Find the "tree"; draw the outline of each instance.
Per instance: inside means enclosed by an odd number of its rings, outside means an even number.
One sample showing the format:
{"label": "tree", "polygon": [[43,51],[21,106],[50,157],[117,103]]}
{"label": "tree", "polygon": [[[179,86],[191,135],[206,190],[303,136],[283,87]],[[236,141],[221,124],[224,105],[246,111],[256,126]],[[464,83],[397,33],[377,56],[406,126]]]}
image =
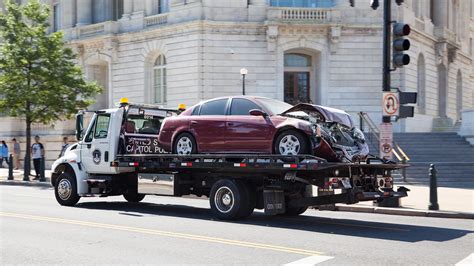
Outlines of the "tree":
{"label": "tree", "polygon": [[67,47],[62,32],[48,33],[50,9],[47,5],[41,3],[37,0],[32,0],[24,5],[19,5],[10,0],[5,0],[5,14],[0,13],[0,109],[10,116],[24,119],[26,123],[26,132],[25,179],[29,179],[30,167],[31,123],[38,123],[48,124],[54,121],[68,119],[80,109],[85,108],[91,104],[95,95],[102,91],[96,83],[90,83],[85,81],[80,67],[75,64],[76,57],[71,48]]}

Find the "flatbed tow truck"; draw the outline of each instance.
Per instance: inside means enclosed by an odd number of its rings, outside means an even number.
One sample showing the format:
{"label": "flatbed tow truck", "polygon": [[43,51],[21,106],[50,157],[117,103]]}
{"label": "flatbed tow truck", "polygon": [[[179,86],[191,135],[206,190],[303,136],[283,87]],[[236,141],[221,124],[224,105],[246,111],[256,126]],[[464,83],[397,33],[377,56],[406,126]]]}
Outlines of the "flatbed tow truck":
{"label": "flatbed tow truck", "polygon": [[[338,203],[353,204],[362,201],[380,201],[384,199],[406,197],[408,189],[400,187],[395,191],[393,187],[392,172],[407,166],[381,160],[377,158],[369,158],[363,162],[349,163],[336,163],[311,155],[285,156],[269,154],[205,154],[187,155],[167,154],[157,145],[158,134],[150,134],[147,129],[139,130],[153,124],[161,123],[164,118],[178,114],[179,110],[166,109],[155,106],[122,102],[119,108],[95,111],[87,129],[83,135],[83,113],[76,115],[76,129],[79,142],[68,148],[64,156],[55,161],[52,167],[52,183],[58,203],[67,206],[74,206],[81,197],[98,196],[102,197],[123,195],[128,202],[140,202],[147,195],[162,195],[179,197],[189,195],[208,197],[213,214],[220,219],[231,220],[242,219],[251,215],[254,209],[263,209],[267,215],[299,215],[309,207]],[[341,193],[313,196],[312,189],[315,185],[322,190],[340,189]]]}

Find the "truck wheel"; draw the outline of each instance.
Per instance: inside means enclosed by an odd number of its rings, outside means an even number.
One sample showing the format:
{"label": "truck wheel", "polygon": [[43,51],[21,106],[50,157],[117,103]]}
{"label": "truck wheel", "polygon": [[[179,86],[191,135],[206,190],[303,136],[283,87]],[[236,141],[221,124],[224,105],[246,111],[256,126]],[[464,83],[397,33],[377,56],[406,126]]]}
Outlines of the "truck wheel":
{"label": "truck wheel", "polygon": [[124,193],[123,196],[128,202],[137,203],[141,201],[145,198],[145,194],[140,194],[136,192],[127,192],[129,193]]}
{"label": "truck wheel", "polygon": [[210,204],[212,212],[215,214],[217,218],[224,220],[237,220],[249,216],[252,212],[255,206],[255,201],[252,202],[249,188],[242,182],[237,180],[223,179],[217,181],[212,187],[210,195]]}
{"label": "truck wheel", "polygon": [[296,130],[287,130],[278,135],[276,140],[274,149],[276,154],[292,156],[290,155],[308,154],[309,146],[307,138],[300,132]]}
{"label": "truck wheel", "polygon": [[173,147],[173,153],[176,154],[188,155],[197,153],[197,147],[195,139],[190,133],[183,133],[178,136],[174,142]]}
{"label": "truck wheel", "polygon": [[63,173],[56,179],[55,190],[55,196],[57,201],[60,205],[67,206],[73,206],[79,201],[80,197],[77,193],[77,185],[75,177],[69,173]]}

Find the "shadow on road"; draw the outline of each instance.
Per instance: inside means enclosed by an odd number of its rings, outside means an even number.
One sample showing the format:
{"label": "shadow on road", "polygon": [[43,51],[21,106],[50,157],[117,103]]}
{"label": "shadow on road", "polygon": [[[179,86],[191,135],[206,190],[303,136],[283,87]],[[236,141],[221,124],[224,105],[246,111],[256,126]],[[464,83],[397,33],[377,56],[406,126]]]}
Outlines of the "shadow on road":
{"label": "shadow on road", "polygon": [[[295,217],[286,217],[282,216],[278,217],[267,216],[260,212],[254,212],[252,216],[247,219],[236,222],[218,221],[223,223],[246,224],[268,227],[281,228],[331,234],[354,236],[358,237],[409,242],[429,241],[442,242],[459,238],[474,232],[474,231],[446,228],[428,226],[365,221],[351,219],[329,218],[317,217],[306,215]],[[200,208],[187,206],[147,203],[109,202],[85,202],[75,205],[80,208],[118,211],[120,215],[125,215],[139,218],[146,215],[167,216],[205,220],[214,220],[210,209]]]}

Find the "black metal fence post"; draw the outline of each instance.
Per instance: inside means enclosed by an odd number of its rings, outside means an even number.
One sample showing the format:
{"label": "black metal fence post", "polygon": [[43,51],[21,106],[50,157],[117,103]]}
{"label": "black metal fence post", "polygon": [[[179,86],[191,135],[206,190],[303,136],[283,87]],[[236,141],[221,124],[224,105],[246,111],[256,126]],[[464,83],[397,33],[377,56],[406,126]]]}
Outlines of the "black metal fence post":
{"label": "black metal fence post", "polygon": [[8,180],[14,180],[13,173],[13,155],[11,154],[9,155],[8,168],[9,166],[8,175]]}
{"label": "black metal fence post", "polygon": [[40,176],[39,180],[40,182],[44,182],[46,181],[45,174],[45,157],[43,157],[45,156],[41,157],[40,162]]}
{"label": "black metal fence post", "polygon": [[30,155],[28,154],[26,154],[24,160],[24,174],[23,181],[30,181],[29,174],[30,174],[31,166]]}
{"label": "black metal fence post", "polygon": [[437,193],[437,171],[434,164],[430,164],[429,172],[430,180],[430,203],[428,207],[429,210],[439,210],[438,198]]}

